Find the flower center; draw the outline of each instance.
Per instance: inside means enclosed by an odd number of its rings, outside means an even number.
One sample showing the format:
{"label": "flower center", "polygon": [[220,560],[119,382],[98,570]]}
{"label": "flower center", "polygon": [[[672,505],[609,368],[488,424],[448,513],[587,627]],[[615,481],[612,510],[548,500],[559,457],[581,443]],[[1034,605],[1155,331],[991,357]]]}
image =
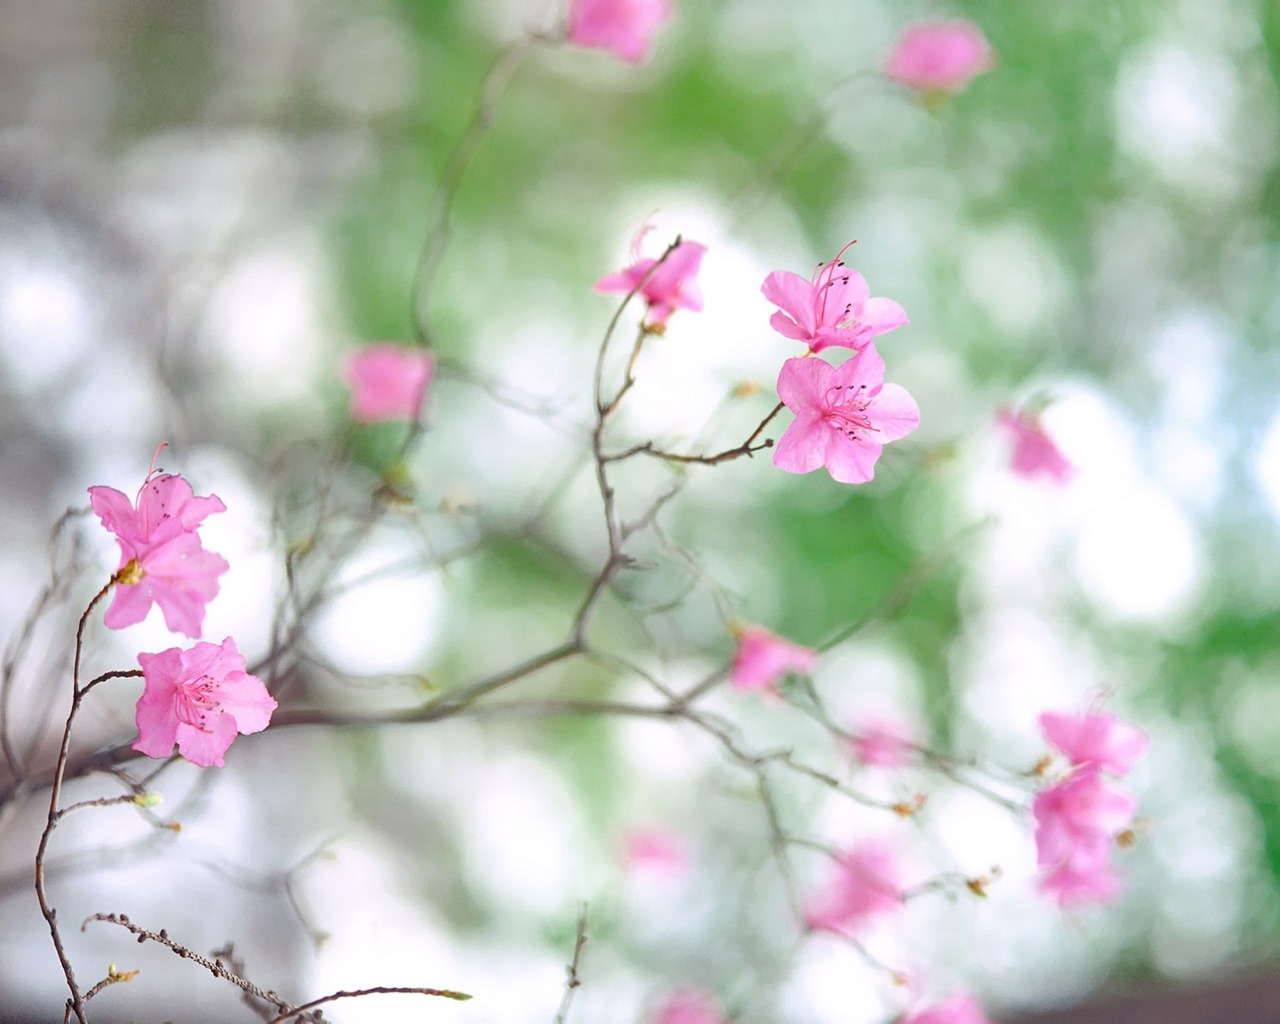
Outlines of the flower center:
{"label": "flower center", "polygon": [[217,684],[210,676],[203,676],[198,679],[179,681],[176,685],[174,700],[174,712],[179,721],[204,732],[212,731],[209,721],[210,716],[221,712],[221,705],[216,696]]}
{"label": "flower center", "polygon": [[823,419],[832,429],[844,434],[852,439],[857,439],[861,432],[875,432],[878,428],[873,426],[866,412],[872,401],[866,384],[858,385],[836,385],[828,389],[823,404],[824,408]]}

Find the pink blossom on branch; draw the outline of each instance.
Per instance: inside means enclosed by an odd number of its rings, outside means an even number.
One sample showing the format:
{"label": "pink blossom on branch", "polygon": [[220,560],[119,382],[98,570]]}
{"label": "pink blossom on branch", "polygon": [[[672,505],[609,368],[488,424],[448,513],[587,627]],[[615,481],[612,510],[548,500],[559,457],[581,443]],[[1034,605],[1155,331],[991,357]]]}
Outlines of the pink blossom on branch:
{"label": "pink blossom on branch", "polygon": [[1110,857],[1115,838],[1131,824],[1138,804],[1133,796],[1105,782],[1096,768],[1086,768],[1039,793],[1034,800],[1032,809],[1036,822],[1035,838],[1038,864],[1042,869],[1040,888],[1056,897],[1062,906],[1108,900],[1119,890],[1119,882],[1110,867]]}
{"label": "pink blossom on branch", "polygon": [[864,765],[888,768],[898,768],[908,763],[912,756],[914,744],[907,734],[907,730],[900,724],[881,721],[865,721],[854,726],[852,745],[855,758]]}
{"label": "pink blossom on branch", "polygon": [[994,63],[991,48],[980,28],[964,19],[940,22],[920,22],[909,26],[902,34],[886,60],[883,70],[886,76],[922,93],[935,95],[960,92],[977,76],[991,69]]}
{"label": "pink blossom on branch", "polygon": [[969,994],[954,995],[943,1002],[904,1016],[899,1024],[990,1024],[981,1005],[975,997]]}
{"label": "pink blossom on branch", "polygon": [[[624,270],[606,275],[596,282],[595,289],[598,293],[630,293],[639,286],[639,294],[646,300],[651,324],[663,328],[675,310],[681,308],[697,311],[702,309],[703,299],[695,280],[707,248],[699,243],[681,241],[655,270],[656,258],[641,258],[636,251],[636,260]],[[637,240],[637,251],[639,242],[647,232],[643,230]]]}
{"label": "pink blossom on branch", "polygon": [[92,509],[120,544],[121,558],[114,580],[114,597],[103,621],[109,628],[118,629],[143,621],[153,603],[161,608],[167,628],[194,638],[200,637],[206,604],[219,592],[217,578],[230,567],[223,557],[204,550],[196,530],[208,515],[225,511],[225,504],[215,496],[197,497],[185,478],[152,470],[140,489],[134,504],[122,492],[107,486],[88,487]]}
{"label": "pink blossom on branch", "polygon": [[812,900],[806,913],[808,923],[812,928],[854,935],[872,918],[898,911],[902,906],[902,890],[896,856],[887,845],[878,841],[868,841],[841,853],[836,858],[834,875],[825,888]]}
{"label": "pink blossom on branch", "polygon": [[1149,745],[1146,732],[1105,712],[1089,712],[1078,716],[1046,711],[1039,718],[1039,724],[1049,743],[1065,755],[1073,765],[1107,770],[1117,775],[1126,774]]}
{"label": "pink blossom on branch", "polygon": [[816,661],[817,652],[813,649],[796,644],[759,626],[745,625],[734,628],[739,642],[730,674],[730,684],[737,690],[773,690],[781,679],[789,672],[810,673]]}
{"label": "pink blossom on branch", "polygon": [[813,280],[808,281],[789,271],[776,271],[767,276],[762,286],[764,296],[780,309],[770,319],[771,326],[785,337],[805,343],[814,354],[832,346],[861,349],[875,337],[910,322],[900,304],[886,298],[871,297],[867,283],[861,274],[847,268],[840,258],[847,246],[833,261],[819,267]]}
{"label": "pink blossom on branch", "polygon": [[885,364],[873,345],[868,345],[837,368],[818,358],[791,358],[784,363],[777,382],[779,398],[796,416],[775,445],[772,464],[787,472],[806,473],[825,465],[834,480],[854,484],[870,481],[884,444],[910,434],[919,424],[919,410],[911,395],[898,385],[883,383]]}
{"label": "pink blossom on branch", "polygon": [[371,423],[399,420],[417,421],[426,389],[434,374],[435,364],[431,353],[423,349],[409,348],[392,343],[385,342],[367,346],[346,355],[342,365],[343,376],[351,391],[350,414],[356,422]]}
{"label": "pink blossom on branch", "polygon": [[997,422],[1010,436],[1013,443],[1010,464],[1015,473],[1028,479],[1043,475],[1058,484],[1066,484],[1074,474],[1076,468],[1062,453],[1053,440],[1044,430],[1037,416],[1027,412],[1016,413],[1008,409],[1002,409],[997,412]]}
{"label": "pink blossom on branch", "polygon": [[163,758],[170,756],[176,743],[180,755],[199,767],[223,766],[225,752],[238,734],[250,734],[265,730],[277,705],[260,679],[246,672],[246,663],[230,637],[218,645],[202,642],[185,651],[175,647],[156,654],[139,653],[138,660],[144,674],[145,688],[135,710],[139,737],[132,748],[150,757]]}
{"label": "pink blossom on branch", "polygon": [[570,0],[568,40],[579,46],[606,49],[623,61],[638,64],[646,59],[655,33],[659,24],[671,14],[671,8],[667,0]]}
{"label": "pink blossom on branch", "polygon": [[659,1008],[653,1019],[652,1024],[726,1024],[725,1018],[721,1015],[710,997],[692,991],[681,991],[673,994]]}

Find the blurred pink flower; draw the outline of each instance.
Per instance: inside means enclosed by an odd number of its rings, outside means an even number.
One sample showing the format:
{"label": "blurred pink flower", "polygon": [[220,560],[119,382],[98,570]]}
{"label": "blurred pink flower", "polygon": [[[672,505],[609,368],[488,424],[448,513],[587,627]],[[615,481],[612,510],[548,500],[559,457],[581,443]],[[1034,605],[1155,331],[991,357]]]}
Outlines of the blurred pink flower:
{"label": "blurred pink flower", "polygon": [[670,874],[682,871],[688,866],[688,854],[676,836],[667,831],[656,829],[637,829],[629,830],[624,839],[623,857],[627,867],[633,871],[652,871]]}
{"label": "blurred pink flower", "polygon": [[835,874],[826,887],[811,901],[806,913],[808,923],[812,928],[855,935],[871,918],[900,910],[902,906],[902,892],[896,857],[887,844],[879,841],[867,841],[838,855],[835,862]]}
{"label": "blurred pink flower", "polygon": [[852,744],[855,757],[864,765],[888,768],[901,767],[909,761],[913,750],[913,743],[902,724],[879,721],[867,721],[855,724]]}
{"label": "blurred pink flower", "polygon": [[137,658],[144,674],[145,688],[135,710],[139,738],[132,748],[150,757],[165,758],[171,754],[176,743],[180,755],[198,766],[223,766],[225,752],[237,735],[255,733],[266,728],[277,705],[260,679],[245,672],[246,664],[230,637],[218,645],[202,642],[185,651],[173,647],[157,654],[140,653]]}
{"label": "blurred pink flower", "polygon": [[639,63],[646,59],[657,26],[671,14],[670,4],[665,0],[570,0],[568,40],[580,46],[606,49],[622,60],[632,63]]}
{"label": "blurred pink flower", "polygon": [[896,384],[884,384],[884,361],[870,343],[837,368],[818,358],[791,358],[784,363],[778,379],[778,396],[796,416],[774,447],[773,465],[788,472],[806,473],[825,465],[834,481],[855,484],[871,481],[884,444],[910,434],[919,424],[919,409],[910,394]]}
{"label": "blurred pink flower", "polygon": [[1129,771],[1148,745],[1147,734],[1139,728],[1124,722],[1109,713],[1091,712],[1078,716],[1045,711],[1039,718],[1039,723],[1049,743],[1067,756],[1073,765],[1101,768],[1121,776]]}
{"label": "blurred pink flower", "polygon": [[122,492],[106,486],[88,487],[92,508],[109,531],[115,534],[121,550],[121,561],[114,579],[114,599],[103,620],[109,628],[118,629],[143,621],[154,602],[161,609],[167,628],[194,638],[200,637],[206,604],[219,592],[217,577],[230,568],[223,557],[204,550],[196,530],[208,515],[225,511],[225,505],[217,496],[196,497],[189,483],[181,477],[152,470],[137,494],[136,508]]}
{"label": "blurred pink flower", "polygon": [[[676,309],[681,308],[697,311],[702,310],[703,300],[695,279],[707,247],[695,242],[680,242],[662,264],[649,273],[658,261],[653,258],[640,258],[636,251],[636,261],[624,270],[606,275],[596,283],[595,290],[600,293],[630,293],[643,281],[639,293],[648,302],[650,319],[653,325],[663,327]],[[637,241],[637,249],[639,241],[646,232],[642,231]]]}
{"label": "blurred pink flower", "polygon": [[434,357],[426,349],[410,348],[387,342],[367,346],[347,354],[343,361],[343,376],[351,391],[350,414],[359,423],[374,423],[397,420],[417,421],[425,391],[435,373]]}
{"label": "blurred pink flower", "polygon": [[1015,474],[1032,479],[1038,475],[1046,476],[1055,483],[1066,484],[1074,474],[1075,468],[1044,430],[1037,416],[1026,412],[1018,413],[1002,408],[997,413],[997,423],[1010,434],[1013,444],[1010,465]]}
{"label": "blurred pink flower", "polygon": [[1097,768],[1086,768],[1039,793],[1035,798],[1032,809],[1036,822],[1035,837],[1038,863],[1043,871],[1039,888],[1056,896],[1062,905],[1107,900],[1118,890],[1118,883],[1108,866],[1114,838],[1131,824],[1138,804],[1134,796],[1105,783]]}
{"label": "blurred pink flower", "polygon": [[789,271],[778,271],[768,274],[761,290],[768,301],[780,308],[770,318],[770,325],[785,337],[805,343],[814,354],[834,345],[859,350],[878,335],[891,331],[909,322],[905,312],[899,304],[887,298],[870,297],[868,285],[862,275],[847,268],[838,256],[833,261],[819,267],[814,280],[808,281]]}
{"label": "blurred pink flower", "polygon": [[981,1005],[975,997],[969,994],[959,994],[939,1003],[903,1017],[900,1024],[990,1024]]}
{"label": "blurred pink flower", "polygon": [[746,625],[735,628],[738,645],[730,676],[731,685],[736,689],[743,690],[763,689],[772,690],[784,675],[791,671],[806,673],[811,671],[816,661],[817,652],[778,636],[760,626]]}
{"label": "blurred pink flower", "polygon": [[918,22],[907,27],[886,60],[883,70],[886,76],[920,92],[935,94],[955,93],[964,89],[973,78],[991,69],[994,62],[990,46],[981,30],[974,24],[963,19],[939,22]]}
{"label": "blurred pink flower", "polygon": [[709,997],[695,992],[681,991],[673,994],[659,1008],[653,1019],[652,1024],[727,1024],[724,1017],[718,1011],[713,1000]]}

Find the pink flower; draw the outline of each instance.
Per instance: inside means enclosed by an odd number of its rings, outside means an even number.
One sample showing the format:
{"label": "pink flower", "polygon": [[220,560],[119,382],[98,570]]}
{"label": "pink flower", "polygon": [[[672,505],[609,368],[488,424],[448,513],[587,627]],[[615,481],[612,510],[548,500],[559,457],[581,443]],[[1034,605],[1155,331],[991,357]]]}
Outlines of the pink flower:
{"label": "pink flower", "polygon": [[714,1002],[708,997],[694,992],[683,991],[672,994],[661,1006],[653,1019],[653,1024],[726,1024],[725,1020],[716,1008]]}
{"label": "pink flower", "polygon": [[679,873],[688,866],[688,855],[680,842],[671,833],[656,829],[633,829],[624,838],[624,860],[629,869],[636,871],[652,871],[667,874]]}
{"label": "pink flower", "polygon": [[975,997],[969,994],[961,994],[902,1018],[901,1024],[990,1024],[981,1005]]}
{"label": "pink flower", "polygon": [[344,377],[351,391],[350,415],[359,423],[373,423],[396,420],[417,421],[426,388],[433,377],[435,366],[431,353],[423,349],[405,347],[389,342],[370,345],[345,355],[342,367]]}
{"label": "pink flower", "polygon": [[568,40],[580,46],[599,48],[609,50],[622,60],[637,64],[646,59],[657,25],[671,14],[668,0],[571,0],[569,18]]}
{"label": "pink flower", "polygon": [[805,916],[812,928],[842,933],[855,934],[873,917],[897,911],[902,908],[902,892],[896,860],[890,848],[882,842],[868,841],[838,855],[836,859],[836,873],[827,886],[810,905]]}
{"label": "pink flower", "polygon": [[118,629],[143,621],[153,602],[160,607],[167,627],[195,639],[201,635],[205,606],[219,591],[218,577],[230,567],[223,557],[203,549],[196,530],[208,515],[225,511],[225,505],[217,496],[195,497],[189,483],[180,476],[151,471],[138,493],[135,508],[126,495],[108,486],[88,487],[92,507],[105,527],[117,537],[122,556],[114,580],[114,598],[103,620],[109,628]]}
{"label": "pink flower", "polygon": [[[695,279],[707,247],[695,242],[680,242],[656,270],[649,273],[658,261],[653,258],[640,258],[636,252],[636,261],[624,270],[604,276],[594,285],[598,293],[628,293],[640,286],[640,293],[648,303],[651,324],[662,328],[674,311],[679,308],[700,311],[703,305],[702,296]],[[637,239],[637,249],[640,240],[646,232],[642,231]]]}
{"label": "pink flower", "polygon": [[792,671],[807,673],[812,670],[818,653],[814,650],[794,643],[759,626],[748,625],[735,628],[738,645],[730,676],[730,683],[735,689],[744,690],[762,689],[772,690],[783,676]]}
{"label": "pink flower", "polygon": [[796,416],[774,448],[773,464],[787,472],[806,473],[825,465],[834,480],[845,483],[865,483],[873,478],[875,466],[885,443],[906,436],[919,425],[919,410],[913,398],[901,386],[883,383],[884,363],[874,346],[869,344],[837,368],[818,358],[791,358],[784,363],[778,379],[778,394],[783,402]]}
{"label": "pink flower", "polygon": [[1049,743],[1067,756],[1073,765],[1106,769],[1117,775],[1122,775],[1128,772],[1147,747],[1148,739],[1144,731],[1104,712],[1090,712],[1077,716],[1045,711],[1039,718],[1039,723]]}
{"label": "pink flower", "polygon": [[913,745],[904,728],[897,724],[882,722],[868,722],[856,727],[852,743],[855,757],[864,765],[888,768],[896,768],[905,765],[912,755]]}
{"label": "pink flower", "polygon": [[870,297],[868,285],[862,275],[846,268],[839,255],[832,261],[819,267],[814,280],[808,281],[791,272],[779,271],[769,274],[761,287],[767,300],[780,308],[770,319],[771,326],[783,336],[806,343],[814,354],[832,346],[860,349],[877,336],[910,322],[901,306],[890,299]]}
{"label": "pink flower", "polygon": [[1039,793],[1034,800],[1032,810],[1037,823],[1035,835],[1038,863],[1043,871],[1039,888],[1056,896],[1062,905],[1106,900],[1118,891],[1118,882],[1108,866],[1114,838],[1131,824],[1138,803],[1133,796],[1105,783],[1096,768],[1086,768]]}
{"label": "pink flower", "polygon": [[144,675],[145,688],[135,710],[139,738],[132,748],[150,757],[164,758],[170,755],[176,742],[179,753],[192,763],[203,767],[224,765],[224,754],[237,735],[255,733],[266,728],[277,705],[259,678],[247,674],[245,661],[230,637],[218,645],[202,642],[185,651],[173,647],[157,654],[139,653],[138,660]]}
{"label": "pink flower", "polygon": [[963,91],[973,78],[989,70],[994,63],[991,49],[981,30],[971,22],[960,20],[939,22],[922,22],[911,25],[904,31],[886,61],[883,70],[886,76],[922,93],[942,94]]}
{"label": "pink flower", "polygon": [[1029,413],[1016,413],[1007,409],[1000,409],[997,414],[997,423],[1010,433],[1013,443],[1011,467],[1016,474],[1028,478],[1044,475],[1057,484],[1064,484],[1074,475],[1075,468],[1043,429],[1037,416]]}

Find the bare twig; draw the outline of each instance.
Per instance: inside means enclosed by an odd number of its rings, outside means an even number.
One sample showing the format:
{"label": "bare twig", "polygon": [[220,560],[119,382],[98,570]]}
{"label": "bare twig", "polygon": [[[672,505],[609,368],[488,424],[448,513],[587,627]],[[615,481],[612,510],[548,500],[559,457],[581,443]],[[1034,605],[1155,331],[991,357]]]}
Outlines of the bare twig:
{"label": "bare twig", "polygon": [[552,1024],[565,1024],[576,992],[581,985],[579,973],[583,951],[587,940],[587,926],[588,904],[584,901],[581,905],[578,918],[575,943],[570,963],[566,966],[566,978],[564,992],[558,1011]]}

